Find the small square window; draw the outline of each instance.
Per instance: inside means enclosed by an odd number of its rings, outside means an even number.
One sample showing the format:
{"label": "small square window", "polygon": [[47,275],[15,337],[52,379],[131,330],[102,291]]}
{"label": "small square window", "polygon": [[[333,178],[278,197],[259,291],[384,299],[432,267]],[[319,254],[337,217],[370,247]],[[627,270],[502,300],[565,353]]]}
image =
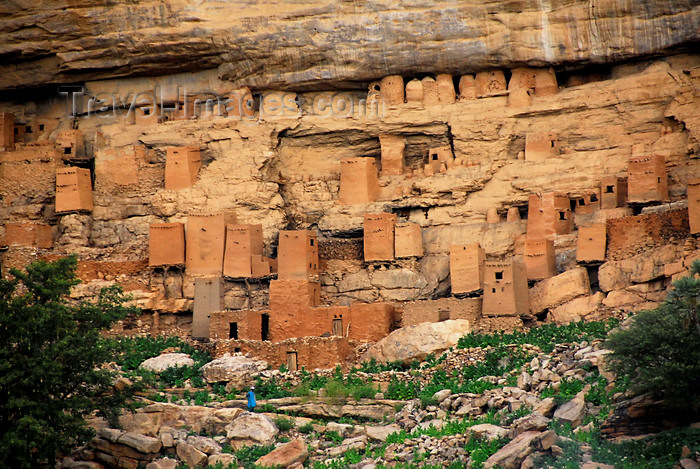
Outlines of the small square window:
{"label": "small square window", "polygon": [[612,185],[608,185],[607,184],[605,193],[613,193],[614,191],[614,186]]}
{"label": "small square window", "polygon": [[44,131],[44,124],[40,124],[39,127],[39,131]]}
{"label": "small square window", "polygon": [[499,272],[495,272],[495,279],[499,280],[503,279],[503,272],[501,271]]}
{"label": "small square window", "polygon": [[314,239],[310,239],[310,246],[314,246]]}
{"label": "small square window", "polygon": [[598,200],[597,195],[593,194],[592,194],[590,198],[590,201],[593,202],[597,202]]}
{"label": "small square window", "polygon": [[438,156],[436,153],[431,155],[433,161],[437,161],[438,160]]}
{"label": "small square window", "polygon": [[584,206],[585,204],[585,199],[581,198],[582,199],[578,199],[578,205],[580,206]]}
{"label": "small square window", "polygon": [[32,133],[32,127],[30,126],[26,126],[25,132],[28,133]]}
{"label": "small square window", "polygon": [[559,220],[566,220],[566,213],[562,211],[563,212],[559,212]]}
{"label": "small square window", "polygon": [[64,150],[64,154],[68,155],[71,154],[72,148],[70,147],[65,147]]}

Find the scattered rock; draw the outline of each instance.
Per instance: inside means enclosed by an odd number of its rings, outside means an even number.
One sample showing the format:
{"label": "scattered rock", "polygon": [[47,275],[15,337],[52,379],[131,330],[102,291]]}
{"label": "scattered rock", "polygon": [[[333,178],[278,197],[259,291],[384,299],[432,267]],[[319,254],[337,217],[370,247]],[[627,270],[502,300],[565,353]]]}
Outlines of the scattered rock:
{"label": "scattered rock", "polygon": [[259,444],[263,445],[272,443],[274,439],[279,433],[278,429],[271,419],[263,415],[246,412],[225,427],[227,438],[232,441],[232,445],[234,442],[244,444],[246,443]]}
{"label": "scattered rock", "polygon": [[303,439],[295,439],[282,445],[266,455],[258,459],[255,463],[256,466],[267,467],[287,467],[296,463],[303,463],[308,456],[307,446]]}
{"label": "scattered rock", "polygon": [[263,361],[251,359],[240,355],[235,356],[225,356],[214,360],[208,363],[201,368],[202,374],[206,382],[210,383],[229,382],[233,387],[240,388],[252,384],[259,372],[267,368],[267,364]]}
{"label": "scattered rock", "polygon": [[138,367],[151,371],[159,373],[169,368],[187,366],[194,366],[194,360],[184,353],[166,353],[156,357],[150,358],[141,363]]}

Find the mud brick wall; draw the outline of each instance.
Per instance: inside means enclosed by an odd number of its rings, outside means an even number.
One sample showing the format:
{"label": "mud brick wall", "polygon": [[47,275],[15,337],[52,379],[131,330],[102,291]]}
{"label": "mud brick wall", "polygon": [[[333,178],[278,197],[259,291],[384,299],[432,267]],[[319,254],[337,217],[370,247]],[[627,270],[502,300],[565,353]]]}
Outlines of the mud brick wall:
{"label": "mud brick wall", "polygon": [[689,235],[688,209],[682,209],[665,212],[647,214],[607,220],[606,224],[607,236],[607,258],[611,260],[618,260],[632,256],[652,247],[656,247],[666,244],[673,238],[677,240],[683,239]]}

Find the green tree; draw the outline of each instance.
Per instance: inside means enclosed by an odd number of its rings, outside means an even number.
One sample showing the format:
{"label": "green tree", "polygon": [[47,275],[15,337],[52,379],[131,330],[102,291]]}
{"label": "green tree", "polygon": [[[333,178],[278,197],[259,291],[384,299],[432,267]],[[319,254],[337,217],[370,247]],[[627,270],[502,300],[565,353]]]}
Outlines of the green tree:
{"label": "green tree", "polygon": [[612,332],[608,337],[607,346],[612,352],[609,356],[611,370],[620,376],[628,378],[632,389],[640,393],[651,393],[655,396],[666,400],[668,404],[690,406],[696,409],[700,406],[700,320],[698,313],[700,306],[700,261],[695,260],[691,268],[691,275],[675,281],[665,301],[654,310],[642,311],[633,317],[629,326]]}
{"label": "green tree", "polygon": [[25,273],[12,268],[10,279],[0,279],[0,468],[35,468],[41,463],[53,463],[57,453],[66,451],[72,446],[85,441],[93,435],[83,419],[97,410],[99,415],[115,420],[126,396],[112,390],[113,374],[98,367],[110,359],[110,351],[101,338],[100,331],[135,310],[124,306],[125,299],[119,286],[104,288],[95,300],[76,302],[69,298],[70,289],[80,282],[76,277],[77,262],[74,256],[50,262],[39,261],[28,266]]}

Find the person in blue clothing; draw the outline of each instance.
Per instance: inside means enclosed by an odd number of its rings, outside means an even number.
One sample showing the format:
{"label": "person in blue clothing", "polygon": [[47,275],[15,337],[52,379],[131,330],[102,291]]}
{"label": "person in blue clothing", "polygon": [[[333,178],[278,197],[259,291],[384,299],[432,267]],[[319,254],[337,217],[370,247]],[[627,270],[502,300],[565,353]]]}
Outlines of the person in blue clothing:
{"label": "person in blue clothing", "polygon": [[255,387],[253,386],[252,386],[247,394],[248,406],[248,411],[253,412],[255,407],[256,407],[256,400],[254,392]]}

